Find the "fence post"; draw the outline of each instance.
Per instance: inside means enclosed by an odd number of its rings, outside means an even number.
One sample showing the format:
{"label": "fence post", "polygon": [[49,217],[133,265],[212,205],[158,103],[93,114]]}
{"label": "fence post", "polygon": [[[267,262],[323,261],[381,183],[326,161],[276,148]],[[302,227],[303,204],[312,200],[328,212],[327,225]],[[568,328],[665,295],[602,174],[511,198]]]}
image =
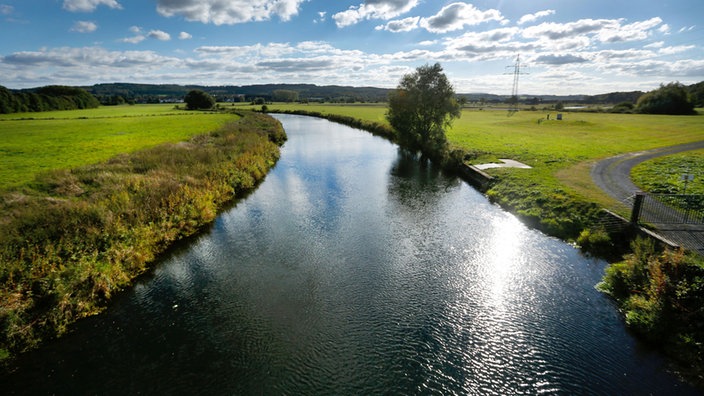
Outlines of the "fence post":
{"label": "fence post", "polygon": [[633,206],[630,220],[632,225],[637,225],[640,217],[643,201],[645,197],[645,193],[641,192],[635,193],[635,198]]}

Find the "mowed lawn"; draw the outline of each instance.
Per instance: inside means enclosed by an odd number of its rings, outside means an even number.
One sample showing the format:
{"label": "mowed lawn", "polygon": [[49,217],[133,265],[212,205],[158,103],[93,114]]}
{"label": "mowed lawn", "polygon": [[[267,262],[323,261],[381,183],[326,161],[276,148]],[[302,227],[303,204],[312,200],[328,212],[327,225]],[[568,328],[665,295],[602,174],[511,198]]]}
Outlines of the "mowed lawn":
{"label": "mowed lawn", "polygon": [[146,105],[103,107],[97,109],[0,115],[0,189],[17,187],[32,181],[39,172],[56,169],[68,169],[79,166],[104,161],[116,155],[154,146],[162,143],[182,141],[195,135],[215,130],[238,116],[230,114],[176,110],[172,104]]}

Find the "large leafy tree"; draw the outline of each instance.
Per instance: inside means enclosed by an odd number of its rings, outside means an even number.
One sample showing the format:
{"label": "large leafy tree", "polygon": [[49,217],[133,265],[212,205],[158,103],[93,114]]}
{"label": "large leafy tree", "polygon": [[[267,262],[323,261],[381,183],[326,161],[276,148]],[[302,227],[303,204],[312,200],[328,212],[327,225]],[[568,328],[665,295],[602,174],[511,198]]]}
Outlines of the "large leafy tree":
{"label": "large leafy tree", "polygon": [[690,98],[686,88],[682,85],[678,83],[672,83],[665,85],[661,85],[660,88],[642,95],[638,100],[636,110],[638,113],[653,114],[685,115],[694,114],[694,105]]}
{"label": "large leafy tree", "polygon": [[415,72],[404,76],[395,90],[390,93],[386,117],[393,128],[397,131],[400,144],[413,150],[419,150],[431,157],[444,157],[447,151],[447,142],[444,130],[452,124],[453,119],[460,117],[461,107],[456,98],[454,90],[443,71],[441,64],[437,63],[431,66],[425,65],[417,68]]}
{"label": "large leafy tree", "polygon": [[210,109],[214,106],[216,102],[214,98],[209,94],[201,90],[192,90],[188,92],[184,98],[184,102],[186,103],[188,109],[193,110],[205,110]]}

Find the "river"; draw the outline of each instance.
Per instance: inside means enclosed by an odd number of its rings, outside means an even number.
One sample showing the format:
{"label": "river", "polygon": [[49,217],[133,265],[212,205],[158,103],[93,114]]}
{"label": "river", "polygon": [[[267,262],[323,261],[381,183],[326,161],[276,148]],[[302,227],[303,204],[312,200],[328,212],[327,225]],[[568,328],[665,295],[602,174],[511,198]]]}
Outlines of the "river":
{"label": "river", "polygon": [[528,228],[459,179],[444,175],[433,165],[406,154],[381,138],[324,120],[290,115],[278,115],[289,137],[278,163],[257,190],[220,215],[208,231],[173,250],[132,288],[118,295],[105,313],[80,321],[70,334],[20,358],[17,371],[0,379],[2,394],[156,394],[259,395],[474,394],[480,395],[549,394],[698,394],[666,371],[664,360],[635,340],[627,331],[613,303],[593,288],[602,276],[606,262],[584,256],[572,246]]}

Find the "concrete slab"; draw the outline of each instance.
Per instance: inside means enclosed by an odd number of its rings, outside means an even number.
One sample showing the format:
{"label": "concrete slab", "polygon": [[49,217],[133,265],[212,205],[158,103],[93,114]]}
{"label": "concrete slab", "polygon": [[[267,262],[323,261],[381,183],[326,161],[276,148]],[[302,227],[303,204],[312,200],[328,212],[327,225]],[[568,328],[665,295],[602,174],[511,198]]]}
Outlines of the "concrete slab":
{"label": "concrete slab", "polygon": [[529,169],[533,167],[514,160],[508,159],[500,159],[501,163],[490,163],[477,165],[473,165],[477,168],[483,170],[487,169],[505,167],[510,168],[514,168]]}

